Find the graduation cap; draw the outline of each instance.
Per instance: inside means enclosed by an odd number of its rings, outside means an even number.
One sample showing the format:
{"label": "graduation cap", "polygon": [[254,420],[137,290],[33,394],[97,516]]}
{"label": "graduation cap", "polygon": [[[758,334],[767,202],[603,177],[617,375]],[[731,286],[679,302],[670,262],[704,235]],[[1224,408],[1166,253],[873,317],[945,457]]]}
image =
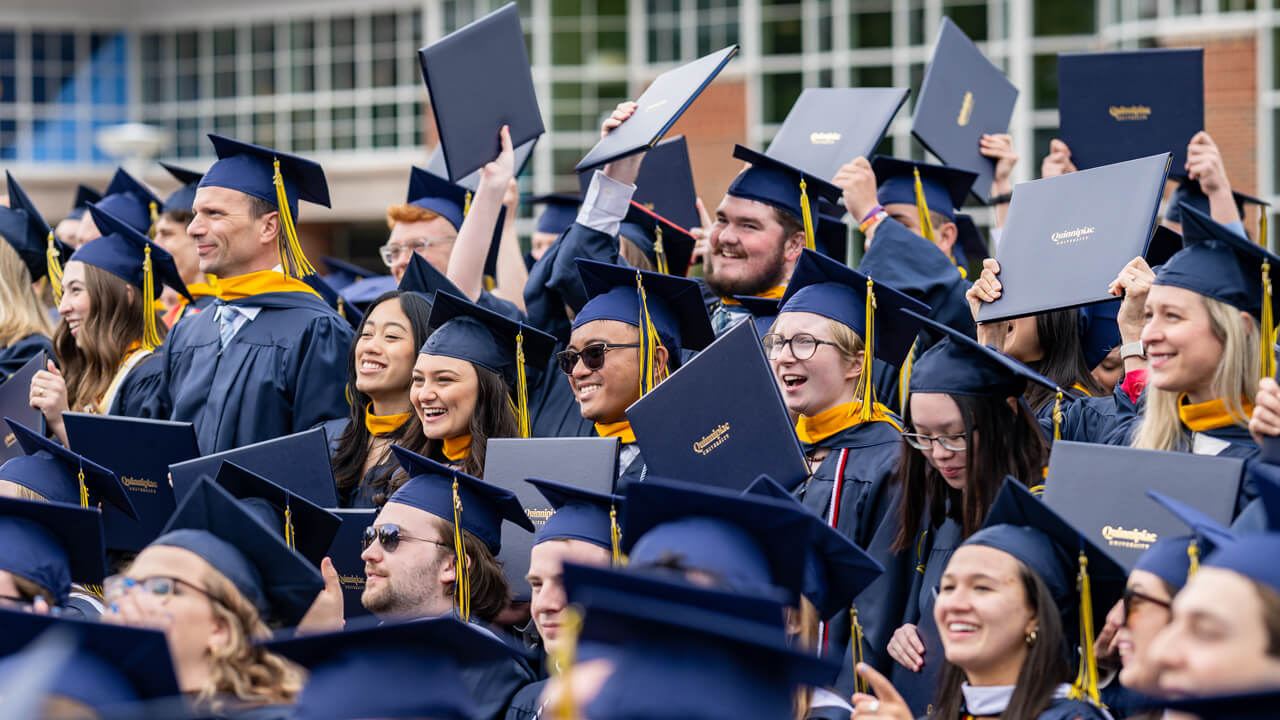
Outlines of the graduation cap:
{"label": "graduation cap", "polygon": [[[1204,192],[1198,180],[1182,177],[1170,195],[1166,205],[1164,220],[1171,222],[1183,223],[1181,205],[1191,206],[1205,215],[1211,215],[1209,198]],[[1246,205],[1258,205],[1262,207],[1264,216],[1270,203],[1254,196],[1233,190],[1232,194],[1238,213],[1244,218]]]}
{"label": "graduation cap", "polygon": [[[122,168],[118,168],[104,192],[102,198],[92,204],[97,206],[116,217],[141,234],[148,235],[159,213],[162,202],[146,185],[131,175]],[[104,235],[108,233],[99,226]]]}
{"label": "graduation cap", "polygon": [[1022,363],[951,328],[907,309],[899,311],[916,318],[925,330],[943,338],[913,362],[906,386],[909,393],[932,393],[1005,398],[1022,396],[1028,382],[1034,382],[1055,391],[1054,424],[1054,438],[1058,439],[1060,432],[1060,406],[1065,393],[1056,383]]}
{"label": "graduation cap", "polygon": [[840,203],[843,191],[828,181],[769,156],[741,145],[735,145],[733,157],[747,162],[752,165],[738,174],[731,183],[725,194],[760,202],[782,210],[804,222],[807,249],[815,249],[815,227],[813,205],[810,200],[810,192],[816,198],[825,198],[833,203]]}
{"label": "graduation cap", "polygon": [[609,549],[613,555],[615,566],[620,564],[620,537],[617,520],[617,506],[622,500],[620,496],[587,490],[562,483],[534,478],[525,478],[527,482],[538,489],[555,511],[536,531],[533,544],[536,545],[549,540],[566,539],[578,540]]}
{"label": "graduation cap", "polygon": [[825,210],[828,204],[825,200],[818,203],[822,209],[819,213],[816,230],[815,246],[816,250],[836,261],[843,264],[847,263],[849,234],[847,224],[842,221],[843,208],[832,210],[839,210],[840,214],[828,214]]}
{"label": "graduation cap", "polygon": [[529,413],[526,376],[528,367],[545,368],[556,343],[554,337],[444,291],[437,291],[432,298],[432,308],[428,323],[432,331],[419,353],[462,359],[501,375],[510,389],[516,393],[516,407],[523,437],[529,437]]}
{"label": "graduation cap", "polygon": [[1190,206],[1182,205],[1184,248],[1166,262],[1157,274],[1153,284],[1180,287],[1250,313],[1261,325],[1261,348],[1260,377],[1276,376],[1274,345],[1276,341],[1275,324],[1277,297],[1272,289],[1275,278],[1273,268],[1280,269],[1280,258]]}
{"label": "graduation cap", "polygon": [[7,416],[5,420],[25,454],[14,458],[0,466],[0,478],[20,485],[51,501],[92,507],[91,498],[104,500],[133,519],[138,517],[123,485],[114,472],[68,449]]}
{"label": "graduation cap", "polygon": [[392,275],[379,275],[352,283],[340,289],[338,293],[345,301],[348,306],[355,306],[362,311],[366,311],[368,305],[381,296],[398,288],[398,283]]}
{"label": "graduation cap", "polygon": [[804,250],[797,262],[781,301],[779,313],[802,312],[816,314],[843,324],[863,338],[865,349],[862,374],[855,396],[862,399],[861,411],[863,422],[871,420],[875,395],[872,369],[873,359],[878,358],[891,365],[900,365],[911,349],[920,327],[918,322],[897,312],[901,307],[919,314],[929,313],[929,307],[887,286],[874,284],[872,278],[811,250]]}
{"label": "graduation cap", "polygon": [[575,221],[581,201],[580,197],[575,195],[555,193],[531,196],[524,201],[528,204],[545,206],[535,225],[535,232],[553,234],[559,236]]}
{"label": "graduation cap", "polygon": [[1150,241],[1144,257],[1150,267],[1157,269],[1168,261],[1175,254],[1182,249],[1184,245],[1182,235],[1163,225],[1157,225]]}
{"label": "graduation cap", "polygon": [[[308,670],[309,678],[296,702],[298,718],[428,717],[443,720],[471,720],[477,716],[476,702],[467,689],[466,670],[482,671],[500,663],[523,657],[523,653],[487,632],[447,616],[402,623],[387,623],[338,632],[300,636],[266,643],[264,649],[296,662]],[[355,691],[355,687],[379,687],[376,692]]]}
{"label": "graduation cap", "polygon": [[59,605],[68,599],[72,582],[90,585],[101,584],[105,569],[104,540],[100,512],[71,503],[31,501],[14,498],[0,497],[0,569],[29,580],[50,592]]}
{"label": "graduation cap", "polygon": [[200,181],[204,177],[202,173],[164,162],[158,162],[175,180],[183,185],[168,195],[162,204],[161,212],[192,212],[195,194]]}
{"label": "graduation cap", "polygon": [[319,164],[296,155],[210,133],[209,138],[219,159],[212,165],[199,182],[199,187],[221,187],[241,192],[264,201],[278,210],[282,227],[281,264],[287,276],[297,278],[315,274],[298,241],[294,218],[298,215],[298,201],[303,200],[330,208],[330,195],[323,169]]}
{"label": "graduation cap", "polygon": [[653,354],[658,342],[667,348],[669,356],[678,360],[684,350],[701,350],[714,341],[715,337],[698,284],[692,280],[579,258],[578,267],[589,300],[574,318],[572,330],[597,320],[619,321],[641,329],[641,394],[646,393],[666,376],[666,368],[654,367]]}
{"label": "graduation cap", "polygon": [[225,489],[207,478],[201,478],[180,502],[161,535],[150,545],[176,547],[190,551],[203,559],[230,581],[255,608],[263,619],[275,617],[288,626],[295,625],[307,611],[324,585],[321,575],[312,563],[287,545],[279,530],[264,524],[252,511]]}
{"label": "graduation cap", "polygon": [[[755,599],[622,572],[566,564],[564,575],[567,597],[584,612],[578,655],[584,658],[607,658],[615,670],[583,713],[598,720],[621,718],[682,719],[738,717],[785,717],[789,712],[795,687],[831,685],[840,663],[790,647],[781,620],[782,606]],[[561,673],[573,672],[562,664]]]}
{"label": "graduation cap", "polygon": [[971,216],[957,211],[954,215],[954,222],[957,228],[957,238],[952,251],[958,266],[964,266],[973,262],[979,262],[991,255],[985,237]]}
{"label": "graduation cap", "polygon": [[1236,537],[1230,530],[1196,508],[1157,491],[1147,490],[1147,496],[1166,509],[1191,530],[1192,534],[1160,539],[1142,555],[1135,567],[1156,574],[1175,588],[1181,588],[1199,568],[1201,559],[1218,548],[1236,542]]}
{"label": "graduation cap", "polygon": [[904,160],[887,156],[874,156],[870,162],[878,184],[877,197],[881,205],[898,204],[915,205],[920,213],[922,234],[926,239],[935,240],[929,213],[936,212],[951,220],[955,219],[955,210],[962,207],[977,176],[974,172],[954,167]]}
{"label": "graduation cap", "polygon": [[[12,677],[31,659],[29,648],[40,638],[56,632],[70,639],[70,654],[47,688],[47,694],[72,699],[99,711],[180,694],[167,639],[162,631],[117,624],[68,619],[9,610],[0,610],[0,675],[0,679]],[[10,697],[6,696],[5,701],[8,710]]]}
{"label": "graduation cap", "polygon": [[1221,545],[1207,556],[1201,567],[1213,567],[1232,571],[1265,585],[1275,591],[1280,592],[1280,566],[1274,561],[1280,551],[1280,534],[1272,532],[1242,535],[1234,542]]}
{"label": "graduation cap", "polygon": [[1113,349],[1121,345],[1121,338],[1117,318],[1122,299],[1118,298],[1107,302],[1080,307],[1078,311],[1080,339],[1087,366],[1091,370],[1097,367]]}
{"label": "graduation cap", "polygon": [[60,303],[61,293],[61,264],[71,253],[71,248],[55,237],[52,229],[45,221],[34,204],[13,176],[6,170],[7,192],[9,199],[9,207],[0,209],[0,234],[18,254],[27,268],[33,283],[48,275],[54,284],[55,297]]}
{"label": "graduation cap", "polygon": [[279,534],[288,546],[296,550],[318,567],[331,545],[342,523],[341,518],[309,500],[307,494],[295,492],[231,462],[223,462],[214,481],[240,501],[247,511],[253,514],[266,526],[279,529]]}
{"label": "graduation cap", "polygon": [[[816,608],[821,618],[828,620],[841,611],[849,610],[855,597],[884,572],[883,567],[842,533],[829,525],[806,508],[779,484],[767,475],[761,475],[743,493],[770,497],[805,510],[811,530],[811,541],[805,557],[804,583],[802,593]],[[855,633],[854,642],[860,648],[861,626],[855,621],[852,627]]]}
{"label": "graduation cap", "polygon": [[649,475],[644,482],[628,485],[622,525],[622,549],[629,557],[628,568],[667,567],[674,561],[680,570],[707,573],[723,589],[764,597],[776,597],[781,591],[790,598],[803,589],[804,554],[810,531],[805,509],[767,497],[749,496]]}
{"label": "graduation cap", "polygon": [[1127,574],[1109,555],[1013,478],[1006,478],[982,528],[963,542],[962,546],[985,546],[1006,552],[1039,576],[1048,589],[1063,617],[1064,632],[1071,647],[1073,631],[1078,632],[1082,658],[1079,673],[1068,697],[1102,704],[1098,693],[1098,674],[1094,652],[1095,620],[1102,620],[1123,591]]}
{"label": "graduation cap", "polygon": [[83,184],[78,184],[76,193],[74,197],[72,210],[67,214],[67,219],[79,219],[83,214],[89,203],[98,203],[102,198],[102,193],[87,185]]}
{"label": "graduation cap", "polygon": [[150,240],[146,235],[110,213],[103,205],[90,204],[89,209],[96,225],[100,228],[103,236],[90,243],[85,244],[74,253],[71,259],[95,266],[121,278],[141,291],[143,319],[143,345],[150,349],[158,348],[162,342],[156,324],[156,302],[166,284],[194,303],[171,254]]}
{"label": "graduation cap", "polygon": [[431,211],[444,218],[453,225],[456,231],[460,229],[470,203],[471,192],[465,188],[421,168],[414,166],[411,171],[406,203],[422,209]]}
{"label": "graduation cap", "polygon": [[321,261],[328,271],[324,278],[334,289],[340,292],[347,287],[362,280],[378,277],[379,273],[347,261],[330,256],[322,256]]}
{"label": "graduation cap", "polygon": [[1270,689],[1250,693],[1190,698],[1157,702],[1157,708],[1188,714],[1202,720],[1269,720],[1275,716],[1276,708],[1280,706],[1280,690]]}
{"label": "graduation cap", "polygon": [[388,503],[395,503],[415,508],[454,524],[454,550],[458,565],[460,582],[456,583],[457,605],[462,620],[468,620],[470,595],[468,576],[462,567],[466,557],[461,530],[469,532],[479,540],[496,556],[501,551],[501,527],[504,519],[530,532],[536,530],[515,494],[509,490],[488,483],[412,452],[397,445],[391,445],[392,452],[410,479],[388,499]]}
{"label": "graduation cap", "polygon": [[363,321],[363,312],[358,308],[350,304],[343,295],[323,277],[317,274],[303,276],[302,281],[312,288],[320,298],[344,320],[345,320],[352,329],[358,329]]}
{"label": "graduation cap", "polygon": [[633,243],[646,257],[660,273],[683,277],[687,274],[696,241],[690,232],[633,200],[619,228],[619,234]]}

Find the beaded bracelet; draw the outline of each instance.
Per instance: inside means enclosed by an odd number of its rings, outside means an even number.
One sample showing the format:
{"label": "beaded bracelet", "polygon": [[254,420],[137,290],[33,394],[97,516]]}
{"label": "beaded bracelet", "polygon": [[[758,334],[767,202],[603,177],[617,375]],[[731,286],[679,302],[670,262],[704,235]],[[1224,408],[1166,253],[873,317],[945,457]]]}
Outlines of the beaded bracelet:
{"label": "beaded bracelet", "polygon": [[875,215],[863,221],[859,226],[859,231],[865,234],[869,228],[886,218],[889,217],[888,213],[882,207]]}

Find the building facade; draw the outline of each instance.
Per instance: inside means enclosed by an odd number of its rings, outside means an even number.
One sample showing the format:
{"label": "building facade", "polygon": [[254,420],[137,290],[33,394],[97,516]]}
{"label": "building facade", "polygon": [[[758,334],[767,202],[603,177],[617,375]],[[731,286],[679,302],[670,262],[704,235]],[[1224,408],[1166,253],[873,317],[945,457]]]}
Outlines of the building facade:
{"label": "building facade", "polygon": [[[1056,59],[1058,52],[1163,46],[1205,46],[1207,127],[1223,148],[1229,173],[1238,188],[1276,202],[1280,168],[1276,138],[1280,117],[1280,14],[1264,0],[518,0],[547,131],[521,184],[530,193],[575,189],[572,167],[596,140],[601,118],[617,103],[638,94],[657,73],[736,42],[742,51],[674,130],[688,135],[699,192],[712,207],[740,165],[730,157],[733,142],[765,147],[803,87],[920,86],[941,17],[950,16],[1022,90],[1010,129],[1021,157],[1018,179],[1034,178],[1057,125]],[[211,161],[206,132],[222,133],[311,156],[326,165],[334,198],[333,211],[305,207],[301,218],[313,247],[375,264],[375,247],[385,238],[382,209],[403,197],[409,164],[425,164],[435,137],[415,50],[504,3],[500,0],[277,0],[268,4],[243,0],[10,0],[0,19],[0,163],[25,182],[51,220],[66,212],[76,182],[104,184],[114,165],[93,140],[98,129],[128,121],[166,127],[174,141],[159,157],[200,169]],[[881,150],[922,159],[924,153],[910,136],[910,100]],[[172,186],[161,171],[145,176],[162,189]]]}

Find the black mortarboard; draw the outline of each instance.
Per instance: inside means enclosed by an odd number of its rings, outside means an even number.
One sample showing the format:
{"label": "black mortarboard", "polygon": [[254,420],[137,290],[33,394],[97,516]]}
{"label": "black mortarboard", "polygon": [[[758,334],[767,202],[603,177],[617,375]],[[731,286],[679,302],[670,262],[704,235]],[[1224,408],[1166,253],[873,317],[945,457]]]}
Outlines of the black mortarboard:
{"label": "black mortarboard", "polygon": [[431,172],[414,166],[411,171],[406,202],[411,205],[434,212],[448,221],[457,230],[461,228],[468,200],[469,191],[463,187]]}
{"label": "black mortarboard", "polygon": [[0,466],[0,478],[23,486],[50,501],[74,504],[90,507],[100,498],[136,520],[137,514],[123,486],[115,473],[64,447],[54,441],[6,416],[5,420],[25,454],[12,459]]}
{"label": "black mortarboard", "polygon": [[654,80],[635,102],[637,107],[633,115],[598,141],[575,168],[579,172],[653,147],[736,54],[739,48],[735,44],[663,73]]}
{"label": "black mortarboard", "polygon": [[279,530],[263,523],[249,508],[212,480],[202,477],[182,499],[162,534],[151,545],[177,547],[195,553],[228,579],[255,608],[264,620],[274,617],[287,626],[295,625],[311,606],[324,583],[320,573],[312,563],[287,545]]}
{"label": "black mortarboard", "polygon": [[318,567],[325,556],[342,522],[341,518],[312,502],[306,497],[231,462],[223,462],[215,481],[241,502],[246,509],[269,527],[277,528],[285,542]]}
{"label": "black mortarboard", "polygon": [[[148,234],[156,216],[160,212],[161,200],[143,183],[131,175],[122,168],[118,168],[100,200],[93,204],[119,219],[138,232],[144,235]],[[99,229],[104,235],[108,232],[99,225]]]}
{"label": "black mortarboard", "polygon": [[[504,125],[509,127],[513,146],[520,146],[541,135],[544,131],[517,6],[512,2],[420,49],[418,55],[450,180],[456,182],[478,170],[499,156],[499,132]],[[475,81],[481,75],[484,82]]]}
{"label": "black mortarboard", "polygon": [[[1183,204],[1193,207],[1205,215],[1211,215],[1209,198],[1204,193],[1198,180],[1193,180],[1189,178],[1180,178],[1179,183],[1174,189],[1167,200],[1164,219],[1170,222],[1182,223],[1182,214],[1180,208]],[[1259,205],[1264,208],[1269,207],[1270,203],[1254,196],[1241,192],[1233,190],[1232,194],[1238,212],[1243,220],[1245,213],[1245,204]]]}
{"label": "black mortarboard", "polygon": [[555,511],[536,531],[533,544],[558,539],[573,539],[593,544],[612,551],[615,545],[617,524],[615,514],[622,498],[615,495],[596,492],[561,483],[529,477],[527,482],[535,486]]}
{"label": "black mortarboard", "polygon": [[1055,391],[1058,387],[1054,382],[1014,359],[988,346],[984,346],[960,332],[908,310],[901,311],[915,316],[925,330],[943,339],[914,361],[910,380],[910,392],[936,393],[1002,397],[1018,397],[1022,395],[1029,380]]}
{"label": "black mortarboard", "polygon": [[528,204],[545,206],[543,210],[539,216],[535,228],[535,232],[553,234],[558,236],[575,221],[581,201],[579,196],[567,194],[553,193],[529,197],[524,201]]}
{"label": "black mortarboard", "polygon": [[623,221],[620,225],[619,234],[629,240],[640,250],[659,272],[684,278],[687,274],[696,241],[690,232],[633,200]]}
{"label": "black mortarboard", "polygon": [[823,198],[833,203],[841,203],[842,191],[827,180],[741,145],[735,145],[733,157],[750,163],[750,167],[739,173],[730,184],[726,194],[760,202],[779,209],[804,222],[806,229],[806,247],[815,248],[816,238],[814,234],[818,217],[817,202]]}
{"label": "black mortarboard", "polygon": [[102,198],[102,194],[95,189],[85,184],[79,184],[74,197],[72,210],[67,214],[67,219],[78,219],[83,215],[88,203],[98,203]]}
{"label": "black mortarboard", "polygon": [[170,163],[158,162],[175,180],[183,185],[168,195],[163,204],[161,212],[175,212],[179,211],[192,212],[195,194],[203,174]]}
{"label": "black mortarboard", "polygon": [[170,469],[175,496],[179,498],[184,497],[202,476],[216,477],[224,462],[230,462],[261,476],[321,507],[331,508],[339,505],[328,454],[328,443],[323,426],[207,455],[172,465]]}
{"label": "black mortarboard", "polygon": [[[9,208],[0,208],[0,234],[18,254],[27,268],[33,282],[38,281],[50,273],[51,264],[56,268],[55,272],[60,275],[60,263],[70,255],[70,247],[53,237],[53,232],[25,192],[10,173],[6,171],[7,188]],[[50,249],[54,252],[50,258]]]}
{"label": "black mortarboard", "polygon": [[[1183,204],[1181,209],[1184,248],[1163,264],[1153,284],[1181,287],[1248,312],[1257,318],[1262,316],[1264,289],[1263,266],[1268,263],[1271,269],[1270,284],[1278,280],[1275,273],[1280,270],[1280,257],[1224,226],[1192,207]],[[1270,299],[1274,312],[1277,306],[1274,294]]]}
{"label": "black mortarboard", "polygon": [[51,593],[57,603],[66,602],[73,583],[100,584],[104,576],[105,566],[104,542],[101,518],[96,509],[84,508],[77,504],[35,501],[0,497],[0,569],[30,580]]}
{"label": "black mortarboard", "polygon": [[1144,257],[1150,267],[1155,269],[1164,264],[1175,254],[1182,249],[1184,245],[1182,235],[1163,225],[1157,225]]}
{"label": "black mortarboard", "polygon": [[881,141],[897,113],[911,92],[905,88],[805,88],[791,107],[766,152],[769,156],[828,180],[834,177],[844,164],[857,157],[869,157]]}

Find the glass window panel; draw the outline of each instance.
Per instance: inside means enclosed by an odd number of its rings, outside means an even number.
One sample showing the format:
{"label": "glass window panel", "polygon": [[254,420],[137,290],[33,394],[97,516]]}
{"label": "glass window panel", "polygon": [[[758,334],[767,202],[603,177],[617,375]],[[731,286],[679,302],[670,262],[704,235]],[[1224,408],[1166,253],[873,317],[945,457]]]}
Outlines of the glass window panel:
{"label": "glass window panel", "polygon": [[11,70],[0,71],[0,104],[10,104],[15,102],[16,98],[16,77]]}
{"label": "glass window panel", "polygon": [[1057,54],[1052,54],[1036,55],[1033,59],[1033,86],[1034,108],[1039,109],[1056,109],[1058,105],[1058,87]]}
{"label": "glass window panel", "polygon": [[332,18],[330,25],[330,31],[331,35],[330,42],[333,47],[342,47],[354,45],[355,35],[355,22],[353,17]]}
{"label": "glass window panel", "polygon": [[295,63],[291,68],[291,83],[293,92],[311,92],[315,90],[315,70],[314,65],[307,63]]}
{"label": "glass window panel", "polygon": [[375,87],[394,87],[397,83],[397,60],[394,58],[375,59],[372,63],[372,85]]}
{"label": "glass window panel", "polygon": [[214,96],[220,98],[236,97],[237,93],[237,76],[235,70],[215,72],[213,78]]}
{"label": "glass window panel", "polygon": [[73,33],[60,33],[55,37],[58,57],[65,63],[73,63],[76,61],[75,36]]}
{"label": "glass window panel", "polygon": [[336,61],[331,64],[331,86],[333,90],[346,90],[353,89],[355,85],[355,61]]}
{"label": "glass window panel", "polygon": [[854,48],[890,47],[892,43],[892,11],[888,2],[881,0],[869,2],[859,2],[854,7],[855,11],[850,14],[850,45]]}
{"label": "glass window panel", "polygon": [[891,66],[866,66],[852,68],[852,87],[891,87],[893,83],[893,72]]}
{"label": "glass window panel", "polygon": [[186,60],[193,61],[198,57],[200,45],[199,36],[197,32],[181,32],[176,34],[175,39],[175,48],[176,56],[179,61]]}
{"label": "glass window panel", "polygon": [[32,60],[37,63],[43,62],[49,54],[49,36],[44,32],[36,31],[31,33],[30,39]]}
{"label": "glass window panel", "polygon": [[16,120],[10,119],[0,119],[0,159],[5,159],[12,160],[17,158],[17,124]]}
{"label": "glass window panel", "polygon": [[196,100],[201,97],[201,85],[199,75],[193,72],[179,73],[176,78],[177,84],[177,99],[181,101]]}
{"label": "glass window panel", "polygon": [[315,109],[305,109],[291,111],[291,123],[293,143],[292,147],[294,152],[315,151]]}
{"label": "glass window panel", "polygon": [[236,115],[223,114],[225,115],[218,115],[213,118],[213,124],[214,132],[220,134],[234,137],[238,135],[237,120]]}
{"label": "glass window panel", "polygon": [[951,18],[974,42],[982,42],[988,40],[987,8],[985,4],[974,4],[967,2],[953,2],[944,4],[943,14]]}
{"label": "glass window panel", "polygon": [[376,105],[372,107],[373,129],[373,147],[394,147],[397,143],[398,109],[396,105],[389,104],[385,105]]}
{"label": "glass window panel", "polygon": [[143,35],[142,42],[142,57],[144,62],[154,63],[159,62],[162,58],[162,35],[155,33],[148,33]]}
{"label": "glass window panel", "polygon": [[312,21],[296,21],[291,24],[290,31],[290,41],[291,47],[295,50],[312,50],[315,46],[315,23]]}
{"label": "glass window panel", "polygon": [[351,150],[355,148],[355,109],[350,107],[331,108],[330,114],[332,137],[332,150]]}
{"label": "glass window panel", "polygon": [[275,83],[275,71],[273,67],[257,67],[252,72],[253,95],[263,96],[275,94],[276,90]]}
{"label": "glass window panel", "polygon": [[762,121],[766,123],[781,123],[804,87],[802,74],[798,73],[783,73],[781,74],[766,74],[762,76],[763,116]]}
{"label": "glass window panel", "polygon": [[276,144],[275,117],[273,113],[255,113],[253,116],[253,131],[254,143],[268,147],[274,147]]}
{"label": "glass window panel", "polygon": [[576,30],[561,30],[552,32],[552,62],[556,65],[579,65],[583,63],[582,40],[582,34]]}
{"label": "glass window panel", "polygon": [[260,25],[254,25],[251,30],[251,44],[252,52],[259,54],[266,53],[273,53],[275,49],[275,26],[270,24],[262,24]]}
{"label": "glass window panel", "polygon": [[215,57],[232,56],[236,53],[236,32],[234,28],[217,29],[213,33],[213,53]]}
{"label": "glass window panel", "polygon": [[802,24],[799,18],[789,18],[776,21],[769,21],[762,23],[761,32],[763,53],[767,55],[800,54],[803,49],[803,39]]}
{"label": "glass window panel", "polygon": [[371,24],[372,34],[372,42],[375,44],[394,44],[396,40],[396,17],[394,13],[375,14],[372,18]]}
{"label": "glass window panel", "polygon": [[1042,35],[1093,34],[1096,30],[1096,7],[1095,0],[1034,0],[1034,34]]}

